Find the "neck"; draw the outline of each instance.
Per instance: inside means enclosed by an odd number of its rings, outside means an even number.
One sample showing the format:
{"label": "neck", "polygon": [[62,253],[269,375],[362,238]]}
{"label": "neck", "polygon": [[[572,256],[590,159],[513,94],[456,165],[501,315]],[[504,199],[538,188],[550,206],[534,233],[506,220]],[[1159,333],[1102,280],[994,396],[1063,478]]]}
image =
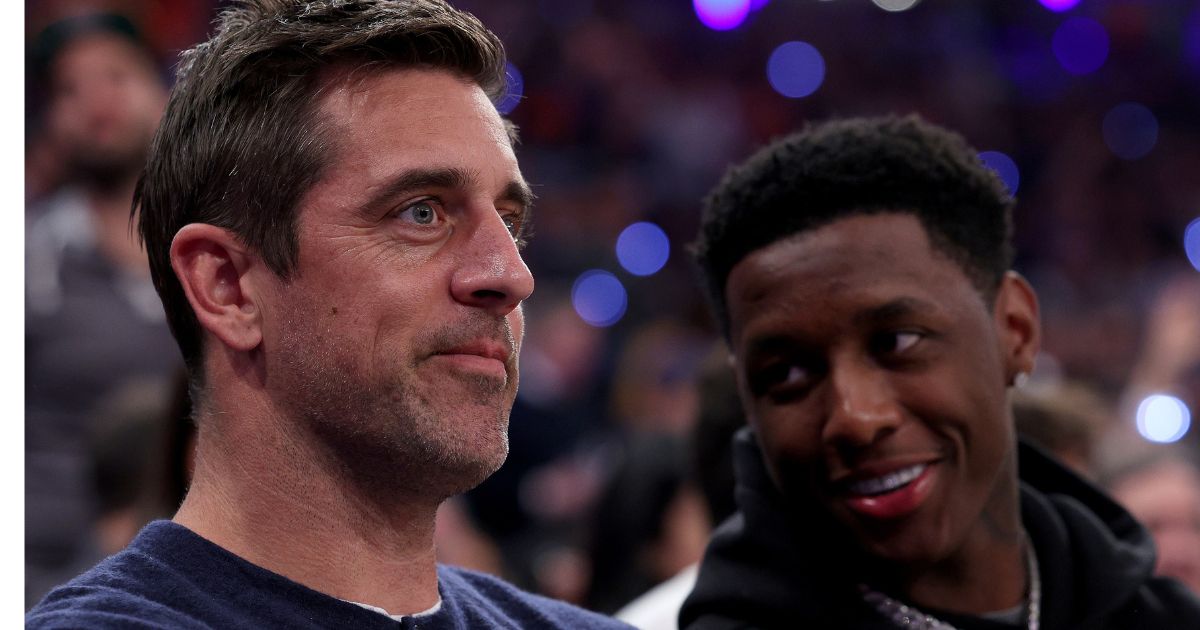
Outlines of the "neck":
{"label": "neck", "polygon": [[1024,544],[1019,543],[1000,549],[989,550],[986,566],[950,561],[916,574],[905,576],[900,579],[900,592],[904,592],[906,600],[917,606],[968,615],[977,615],[1011,609],[1025,603],[1028,585]]}
{"label": "neck", "polygon": [[246,560],[333,597],[378,606],[393,614],[412,614],[431,608],[438,600],[434,536],[434,519],[438,502],[392,500],[385,504],[356,489],[318,450],[287,427],[287,419],[269,413],[247,414],[247,406],[224,406],[239,410],[236,415],[217,411],[198,418],[196,462],[192,486],[174,521]]}
{"label": "neck", "polygon": [[1010,609],[1024,604],[1028,586],[1028,574],[1026,566],[1026,546],[1028,542],[1021,526],[1015,452],[1014,447],[978,522],[968,534],[963,545],[952,555],[933,565],[903,571],[896,577],[899,590],[907,600],[917,605],[961,614],[974,615]]}

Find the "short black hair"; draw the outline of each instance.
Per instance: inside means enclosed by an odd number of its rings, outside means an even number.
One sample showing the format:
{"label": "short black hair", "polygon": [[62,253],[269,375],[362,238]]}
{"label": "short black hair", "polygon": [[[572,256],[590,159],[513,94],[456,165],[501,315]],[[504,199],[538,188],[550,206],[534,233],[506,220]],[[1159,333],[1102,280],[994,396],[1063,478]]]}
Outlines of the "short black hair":
{"label": "short black hair", "polygon": [[719,325],[728,338],[730,331],[724,289],[732,268],[751,252],[795,234],[810,230],[851,215],[901,211],[915,215],[929,234],[933,246],[956,262],[989,302],[1012,261],[1011,213],[1014,200],[999,177],[980,160],[977,153],[958,135],[912,115],[834,120],[816,125],[777,140],[756,152],[744,163],[730,169],[705,201],[698,238],[691,251],[702,275]]}

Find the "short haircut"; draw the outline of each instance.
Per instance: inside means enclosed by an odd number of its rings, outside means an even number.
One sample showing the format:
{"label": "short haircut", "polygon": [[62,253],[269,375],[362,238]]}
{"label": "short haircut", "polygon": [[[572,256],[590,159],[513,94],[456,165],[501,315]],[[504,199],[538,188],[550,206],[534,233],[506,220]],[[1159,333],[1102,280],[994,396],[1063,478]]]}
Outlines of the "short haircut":
{"label": "short haircut", "polygon": [[[454,9],[442,0],[236,0],[220,14],[213,37],[183,54],[177,80],[134,197],[133,213],[140,216],[140,234],[148,254],[153,280],[195,386],[202,373],[202,332],[170,261],[170,247],[175,234],[188,223],[206,223],[230,230],[281,278],[288,278],[298,260],[297,206],[337,150],[336,131],[323,126],[319,106],[332,81],[401,67],[443,70],[477,84],[495,103],[505,91],[505,58],[501,41],[473,16]],[[333,77],[330,68],[351,70]]]}
{"label": "short haircut", "polygon": [[902,211],[916,216],[928,233],[934,247],[957,263],[989,302],[993,299],[1003,275],[1011,265],[1011,209],[1014,201],[1001,180],[958,135],[914,117],[889,117],[835,120],[810,127],[769,144],[740,165],[730,169],[705,202],[698,239],[691,250],[702,275],[719,325],[728,338],[730,332],[724,288],[732,268],[751,252],[788,237],[852,215]]}

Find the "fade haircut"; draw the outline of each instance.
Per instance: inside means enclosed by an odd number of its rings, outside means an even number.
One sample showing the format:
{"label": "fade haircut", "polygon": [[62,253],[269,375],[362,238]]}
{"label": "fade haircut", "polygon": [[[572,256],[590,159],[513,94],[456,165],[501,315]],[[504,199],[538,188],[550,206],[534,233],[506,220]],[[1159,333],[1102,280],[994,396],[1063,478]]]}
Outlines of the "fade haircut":
{"label": "fade haircut", "polygon": [[912,213],[920,220],[934,248],[956,262],[989,303],[994,297],[1000,281],[1012,262],[1011,215],[1013,200],[1001,180],[958,135],[928,123],[915,116],[836,120],[813,126],[767,145],[739,166],[731,168],[705,201],[698,238],[691,250],[703,279],[718,323],[728,339],[730,333],[725,292],[726,281],[733,267],[750,253],[785,238],[852,215],[892,212]]}
{"label": "fade haircut", "polygon": [[177,80],[134,195],[132,216],[138,216],[140,236],[146,248],[153,280],[196,387],[202,375],[202,332],[170,261],[170,247],[175,234],[188,223],[207,223],[229,230],[282,278],[288,278],[297,263],[297,205],[337,151],[336,130],[323,123],[319,106],[332,81],[400,67],[443,70],[478,85],[495,103],[505,91],[505,58],[501,41],[470,14],[456,10],[442,0],[237,0],[219,14],[213,38],[182,54]]}

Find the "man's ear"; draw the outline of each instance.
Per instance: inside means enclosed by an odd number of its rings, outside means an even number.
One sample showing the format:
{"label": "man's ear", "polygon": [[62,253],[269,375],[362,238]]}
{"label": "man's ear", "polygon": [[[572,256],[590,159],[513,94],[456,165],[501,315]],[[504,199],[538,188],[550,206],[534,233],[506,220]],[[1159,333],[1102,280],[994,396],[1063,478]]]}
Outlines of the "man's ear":
{"label": "man's ear", "polygon": [[1005,360],[1005,374],[1007,383],[1012,386],[1018,374],[1033,372],[1036,357],[1040,349],[1040,326],[1039,309],[1036,294],[1028,282],[1016,272],[1010,271],[1005,274],[997,293],[995,304],[995,321],[999,335],[1000,348]]}
{"label": "man's ear", "polygon": [[249,280],[249,272],[259,259],[250,254],[230,231],[212,225],[195,223],[184,226],[175,236],[170,247],[170,261],[200,325],[229,348],[238,351],[250,351],[262,342],[261,309],[256,302],[255,288]]}

